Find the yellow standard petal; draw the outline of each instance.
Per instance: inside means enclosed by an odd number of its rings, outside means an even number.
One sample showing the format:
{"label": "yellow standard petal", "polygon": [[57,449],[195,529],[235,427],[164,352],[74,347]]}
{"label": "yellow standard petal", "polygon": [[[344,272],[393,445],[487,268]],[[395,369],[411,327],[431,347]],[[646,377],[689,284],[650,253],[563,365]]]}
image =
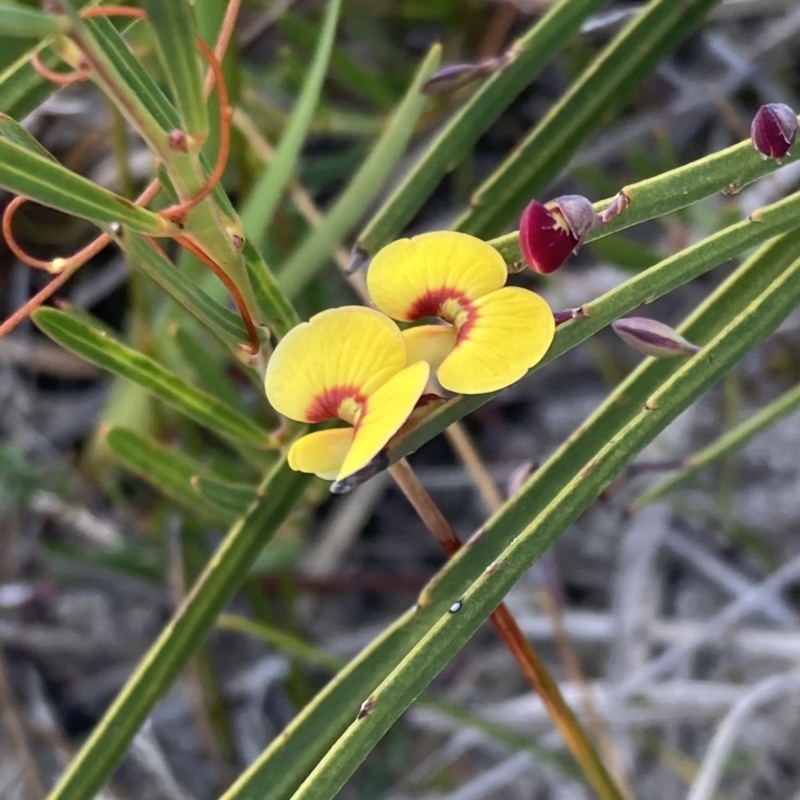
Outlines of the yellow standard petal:
{"label": "yellow standard petal", "polygon": [[267,365],[265,387],[268,400],[278,413],[298,421],[315,422],[339,417],[353,423],[361,404],[369,394],[406,366],[406,355],[402,336],[396,324],[378,311],[358,306],[349,306],[324,311],[292,329],[277,346]]}
{"label": "yellow standard petal", "polygon": [[316,431],[301,437],[291,445],[288,455],[288,464],[294,470],[307,473],[313,473],[325,479],[333,479],[338,474],[352,444],[355,433],[353,428],[347,427]]}
{"label": "yellow standard petal", "polygon": [[549,348],[555,334],[555,324],[552,311],[541,297],[526,289],[515,287],[505,287],[474,301],[475,313],[470,325],[462,328],[455,348],[439,367],[437,378],[442,386],[451,391],[464,394],[477,394],[499,390],[522,378],[530,368],[541,360]]}
{"label": "yellow standard petal", "polygon": [[412,364],[418,361],[426,361],[435,371],[452,351],[456,344],[457,334],[455,328],[451,325],[421,325],[403,330],[403,337],[406,345],[407,357],[407,363]]}
{"label": "yellow standard petal", "polygon": [[342,480],[367,465],[382,449],[407,419],[424,390],[430,374],[429,364],[422,362],[418,362],[406,368],[392,378],[372,395],[367,402],[366,408],[356,427],[354,440],[336,480]]}
{"label": "yellow standard petal", "polygon": [[501,255],[492,247],[482,240],[464,233],[449,231],[439,231],[393,242],[378,252],[371,262],[367,276],[368,289],[374,303],[382,311],[394,319],[412,321],[427,316],[435,316],[455,322],[460,309],[471,301],[504,286],[507,278],[507,267]]}

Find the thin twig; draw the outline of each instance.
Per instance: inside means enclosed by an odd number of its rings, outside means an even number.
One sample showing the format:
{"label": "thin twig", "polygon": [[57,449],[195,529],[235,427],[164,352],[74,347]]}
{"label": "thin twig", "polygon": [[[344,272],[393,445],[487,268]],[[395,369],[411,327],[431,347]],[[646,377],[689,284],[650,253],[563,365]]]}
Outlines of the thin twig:
{"label": "thin twig", "polygon": [[[545,666],[524,636],[505,604],[500,604],[490,616],[490,620],[511,653],[525,677],[547,708],[553,721],[593,787],[600,797],[622,800],[622,794],[607,770],[593,744],[562,696],[557,684],[550,675]],[[406,460],[402,459],[388,468],[390,473],[425,525],[440,543],[447,554],[451,556],[460,549],[461,544],[445,517],[420,482]]]}

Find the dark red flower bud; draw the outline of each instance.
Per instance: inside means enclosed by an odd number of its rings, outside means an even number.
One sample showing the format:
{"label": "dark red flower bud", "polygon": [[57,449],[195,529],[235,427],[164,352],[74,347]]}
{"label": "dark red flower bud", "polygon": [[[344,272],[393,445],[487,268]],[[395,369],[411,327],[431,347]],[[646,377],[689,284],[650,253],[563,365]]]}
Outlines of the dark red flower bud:
{"label": "dark red flower bud", "polygon": [[751,140],[755,149],[766,158],[782,159],[790,151],[796,139],[798,128],[798,121],[794,111],[789,106],[779,103],[771,103],[760,107],[751,124]]}
{"label": "dark red flower bud", "polygon": [[533,271],[543,274],[551,273],[560,267],[572,252],[576,251],[589,231],[598,223],[598,218],[589,200],[576,194],[557,198],[545,204],[535,200],[531,201],[522,214],[519,234],[521,251],[526,262]]}

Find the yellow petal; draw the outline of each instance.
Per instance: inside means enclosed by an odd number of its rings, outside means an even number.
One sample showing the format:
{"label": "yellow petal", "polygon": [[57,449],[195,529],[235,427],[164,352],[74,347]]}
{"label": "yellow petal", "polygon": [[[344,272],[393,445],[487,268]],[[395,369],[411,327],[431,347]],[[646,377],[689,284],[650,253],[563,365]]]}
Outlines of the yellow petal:
{"label": "yellow petal", "polygon": [[341,468],[353,441],[355,433],[353,428],[348,427],[316,431],[301,437],[291,445],[288,455],[288,463],[293,470],[303,472],[316,474],[320,477],[328,479],[334,479]]}
{"label": "yellow petal", "polygon": [[336,479],[342,480],[365,466],[376,456],[407,419],[425,388],[430,374],[429,364],[422,362],[417,362],[401,371],[374,393],[369,399],[363,417],[359,420],[352,445]]}
{"label": "yellow petal", "polygon": [[407,353],[407,362],[411,364],[421,361],[426,361],[435,371],[452,351],[456,344],[457,335],[454,327],[450,325],[421,325],[402,331]]}
{"label": "yellow petal", "polygon": [[466,300],[474,300],[505,285],[507,277],[507,268],[502,257],[495,249],[482,240],[464,233],[449,231],[439,231],[393,242],[378,252],[371,262],[367,276],[368,287],[372,300],[379,309],[395,319],[410,321],[426,316],[443,316],[436,312],[436,308],[446,297],[460,297]]}
{"label": "yellow petal", "polygon": [[553,340],[555,329],[553,313],[544,300],[533,292],[517,287],[505,287],[475,301],[476,314],[471,328],[463,330],[455,348],[439,367],[437,377],[442,386],[450,391],[466,394],[477,394],[499,390],[522,378],[528,370],[542,359]]}
{"label": "yellow petal", "polygon": [[355,306],[325,310],[292,329],[277,346],[267,365],[265,387],[268,400],[278,413],[298,421],[316,422],[337,416],[336,409],[345,396],[359,394],[367,396],[406,365],[405,347],[400,331],[394,322],[373,309]]}

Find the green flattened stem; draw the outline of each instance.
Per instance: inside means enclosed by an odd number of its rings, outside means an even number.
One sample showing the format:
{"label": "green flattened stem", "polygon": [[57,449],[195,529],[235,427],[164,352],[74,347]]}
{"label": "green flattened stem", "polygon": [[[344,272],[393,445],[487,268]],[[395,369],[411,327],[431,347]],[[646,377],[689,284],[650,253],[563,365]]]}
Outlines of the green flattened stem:
{"label": "green flattened stem", "polygon": [[[773,332],[800,301],[800,260],[796,260],[758,293],[753,291],[759,279],[748,269],[744,274],[756,282],[743,292],[743,308],[736,313],[724,303],[724,293],[715,293],[714,301],[704,304],[703,314],[719,322],[718,331],[697,355],[680,363],[630,415],[616,436],[609,437],[587,462],[582,455],[573,462],[571,478],[534,514],[525,514],[525,504],[540,505],[538,470],[507,506],[490,520],[476,545],[496,539],[490,546],[503,545],[496,558],[487,563],[477,547],[464,548],[445,565],[433,585],[449,582],[452,574],[465,573],[467,563],[474,577],[467,588],[452,597],[458,600],[457,612],[449,611],[441,615],[380,685],[369,690],[361,711],[292,796],[293,800],[331,800],[383,735],[477,630],[531,565],[589,505],[634,456],[756,344]],[[511,525],[508,517],[516,517],[520,524]],[[620,400],[616,390],[608,402]]]}
{"label": "green flattened stem", "polygon": [[[502,535],[498,525],[463,549],[457,559],[470,555],[469,567],[437,576],[423,593],[418,607],[406,614],[356,656],[295,719],[275,742],[247,769],[221,800],[287,800],[345,727],[351,723],[372,688],[376,686],[465,590],[511,539],[563,489],[581,467],[590,461],[609,438],[637,413],[649,395],[676,364],[654,362],[645,378],[636,381],[636,392],[628,382],[576,435],[533,475],[538,484],[526,494],[525,501],[513,503],[503,511]],[[559,327],[549,360],[563,353],[651,296],[654,288],[666,292],[730,257],[717,241],[681,254],[634,278],[593,302],[592,316]],[[699,343],[720,331],[727,314],[737,314],[743,307],[750,291],[761,289],[780,274],[800,252],[800,234],[793,234],[765,247],[737,271],[712,297],[711,310],[700,309],[700,321],[680,331]],[[451,414],[433,416],[399,447],[401,453],[413,450],[489,399],[484,395],[478,399],[458,398],[448,404]],[[795,219],[800,215],[800,200],[794,198],[795,206],[786,213]]]}
{"label": "green flattened stem", "polygon": [[248,238],[259,251],[266,232],[272,220],[275,211],[293,173],[319,100],[333,45],[342,0],[329,0],[323,25],[318,37],[318,43],[315,54],[294,109],[292,116],[270,163],[266,165],[242,211],[242,222]]}
{"label": "green flattened stem", "polygon": [[64,18],[43,12],[16,2],[10,2],[3,0],[0,4],[0,20],[2,20],[2,35],[10,37],[38,38],[65,32],[70,27]]}
{"label": "green flattened stem", "polygon": [[734,427],[711,444],[684,459],[683,465],[671,475],[657,482],[639,495],[630,505],[631,511],[636,511],[651,503],[664,497],[679,487],[686,484],[691,478],[714,463],[740,448],[763,431],[769,428],[785,417],[797,411],[800,406],[800,386],[796,386],[783,394],[744,422]]}
{"label": "green flattened stem", "polygon": [[152,212],[136,206],[131,202],[68,170],[39,148],[33,149],[29,143],[0,134],[0,185],[16,194],[23,195],[32,200],[72,215],[86,219],[106,229],[113,223],[119,223],[139,232],[154,236],[170,236],[178,231],[177,226]]}
{"label": "green flattened stem", "polygon": [[107,329],[90,324],[86,314],[44,307],[37,310],[31,315],[37,326],[52,339],[78,355],[119,376],[130,379],[183,414],[224,438],[254,444],[261,442],[268,446],[269,433],[217,398],[193,387],[148,357],[114,339]]}
{"label": "green flattened stem", "polygon": [[148,14],[160,63],[171,90],[181,121],[181,128],[187,136],[187,145],[190,150],[198,151],[207,138],[209,130],[208,108],[203,89],[203,72],[201,68],[200,55],[196,41],[197,34],[194,13],[189,0],[172,0],[168,3],[161,0],[145,0],[143,5]]}
{"label": "green flattened stem", "polygon": [[92,800],[117,767],[141,725],[211,630],[218,615],[243,583],[254,560],[302,495],[311,477],[292,471],[282,459],[266,476],[256,492],[257,499],[233,526],[181,605],[49,795],[48,800]]}
{"label": "green flattened stem", "polygon": [[606,0],[564,0],[553,4],[548,12],[512,46],[514,55],[504,68],[487,79],[435,137],[399,185],[382,205],[358,237],[357,246],[365,257],[371,257],[383,246],[396,237],[421,207],[447,171],[452,169],[465,158],[474,144],[513,100],[534,78],[543,67],[567,44],[586,18],[606,4]]}
{"label": "green flattened stem", "polygon": [[421,64],[406,94],[387,124],[385,130],[345,190],[326,213],[324,218],[282,268],[278,274],[279,285],[289,297],[296,295],[313,277],[361,216],[371,201],[375,198],[406,147],[415,129],[417,122],[429,99],[420,92],[420,87],[438,68],[441,56],[441,46],[437,44],[432,47]]}
{"label": "green flattened stem", "polygon": [[[796,227],[800,218],[800,195],[792,195],[776,203],[758,210],[748,219],[730,226],[679,253],[640,273],[599,298],[583,306],[584,316],[558,327],[553,344],[544,359],[533,370],[538,370],[571,348],[576,346],[618,318],[699,276],[752,247]],[[406,431],[395,443],[390,453],[393,461],[412,453],[455,421],[464,417],[490,400],[494,394],[457,397],[446,402]]]}
{"label": "green flattened stem", "polygon": [[254,490],[250,491],[249,497],[243,508],[238,508],[238,513],[213,501],[197,488],[200,475],[204,474],[205,469],[179,451],[166,447],[158,441],[141,437],[131,431],[121,428],[112,428],[106,434],[104,439],[109,448],[124,466],[158,491],[177,503],[201,521],[231,526],[253,499]]}
{"label": "green flattened stem", "polygon": [[[584,242],[592,242],[643,222],[684,208],[706,197],[722,192],[736,191],[800,157],[800,147],[788,155],[779,163],[774,159],[765,159],[756,152],[749,139],[665,173],[624,187],[621,191],[629,200],[629,205],[622,213],[605,224],[590,231]],[[521,259],[518,231],[494,239],[490,242],[510,264]],[[596,212],[602,212],[615,201],[611,198],[594,204]]]}
{"label": "green flattened stem", "polygon": [[514,150],[512,155],[478,188],[471,201],[471,207],[456,223],[456,228],[480,236],[498,235],[520,211],[532,196],[544,187],[566,164],[581,144],[595,129],[601,118],[620,106],[663,57],[672,52],[718,0],[684,0],[677,12],[674,0],[651,0],[644,10],[623,30],[587,68],[570,89]]}

